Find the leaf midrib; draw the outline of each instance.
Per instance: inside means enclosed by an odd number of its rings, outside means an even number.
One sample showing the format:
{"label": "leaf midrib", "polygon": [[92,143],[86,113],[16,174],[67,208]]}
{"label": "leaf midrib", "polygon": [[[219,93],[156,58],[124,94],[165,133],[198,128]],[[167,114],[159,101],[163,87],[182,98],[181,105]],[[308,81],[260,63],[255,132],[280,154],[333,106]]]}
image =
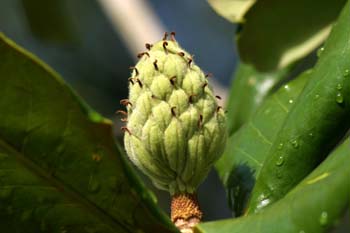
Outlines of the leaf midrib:
{"label": "leaf midrib", "polygon": [[81,205],[83,207],[89,212],[92,213],[99,218],[101,222],[103,222],[112,229],[123,228],[127,233],[133,233],[126,224],[119,220],[114,218],[104,211],[104,210],[97,206],[89,200],[84,197],[78,192],[66,185],[60,180],[58,178],[51,175],[46,172],[39,166],[32,161],[28,159],[16,149],[16,147],[7,142],[2,138],[0,136],[0,147],[2,147],[9,153],[15,155],[17,161],[27,169],[34,173],[38,177],[43,180],[51,186],[55,187],[57,191],[62,193],[66,197]]}

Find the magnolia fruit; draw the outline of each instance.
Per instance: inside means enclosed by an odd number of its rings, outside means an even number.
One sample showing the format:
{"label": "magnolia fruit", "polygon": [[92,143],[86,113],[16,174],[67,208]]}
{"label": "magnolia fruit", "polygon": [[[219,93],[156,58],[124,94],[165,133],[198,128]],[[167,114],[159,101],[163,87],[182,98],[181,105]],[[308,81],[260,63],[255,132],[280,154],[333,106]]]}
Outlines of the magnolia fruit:
{"label": "magnolia fruit", "polygon": [[169,191],[172,196],[183,193],[192,194],[207,175],[213,164],[222,153],[225,146],[227,136],[226,129],[226,119],[224,110],[218,105],[217,100],[208,82],[208,78],[199,67],[195,64],[191,55],[181,48],[172,35],[171,39],[167,40],[166,35],[163,40],[153,45],[145,44],[149,51],[139,54],[140,61],[132,69],[132,75],[129,79],[129,98],[121,101],[127,108],[127,125],[122,128],[125,132],[124,141],[126,151],[130,159],[143,173],[147,175],[158,188]]}

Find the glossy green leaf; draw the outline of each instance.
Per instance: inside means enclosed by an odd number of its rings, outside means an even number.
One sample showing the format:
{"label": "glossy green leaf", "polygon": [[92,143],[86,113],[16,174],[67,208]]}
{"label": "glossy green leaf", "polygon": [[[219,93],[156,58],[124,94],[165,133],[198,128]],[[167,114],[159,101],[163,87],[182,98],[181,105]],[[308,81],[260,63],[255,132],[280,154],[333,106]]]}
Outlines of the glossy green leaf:
{"label": "glossy green leaf", "polygon": [[214,10],[220,15],[231,22],[236,23],[245,21],[244,20],[244,16],[247,11],[251,8],[253,4],[255,4],[256,0],[208,0],[209,3]]}
{"label": "glossy green leaf", "polygon": [[69,12],[67,8],[67,3],[63,0],[52,0],[48,1],[44,0],[21,0],[23,7],[24,12],[27,17],[29,26],[34,35],[41,39],[53,42],[70,42],[76,40],[76,36],[74,32],[74,27],[72,19],[70,17]]}
{"label": "glossy green leaf", "polygon": [[[350,48],[349,44],[350,38],[350,1],[344,8],[336,25],[333,29],[326,43],[322,54],[313,70],[309,81],[305,87],[299,98],[294,101],[295,105],[291,110],[276,138],[272,143],[272,146],[260,172],[255,186],[253,190],[252,195],[248,209],[250,213],[258,210],[270,203],[272,203],[281,198],[315,168],[333,148],[345,134],[350,126],[350,58]],[[277,164],[282,160],[283,164],[279,165]],[[268,127],[275,127],[272,124]]]}
{"label": "glossy green leaf", "polygon": [[234,76],[230,91],[230,94],[227,105],[228,112],[227,114],[229,135],[233,134],[237,130],[246,122],[249,120],[259,106],[271,92],[275,86],[288,76],[292,68],[292,65],[274,72],[260,72],[250,65],[242,63],[240,63]]}
{"label": "glossy green leaf", "polygon": [[251,64],[259,70],[273,70],[282,68],[305,56],[322,44],[327,37],[331,28],[331,24],[336,18],[347,0],[320,0],[316,2],[313,0],[291,0],[287,1],[273,0],[258,1],[245,15],[246,21],[238,37],[238,47],[241,58],[245,63]]}
{"label": "glossy green leaf", "polygon": [[306,71],[294,80],[283,86],[273,94],[268,97],[249,121],[239,130],[236,133],[229,137],[226,149],[223,155],[217,163],[216,168],[220,177],[226,188],[231,209],[232,209],[236,216],[241,215],[253,186],[271,146],[284,122],[284,121],[293,105],[293,101],[298,97],[310,75],[311,71]]}
{"label": "glossy green leaf", "polygon": [[57,74],[35,57],[8,39],[0,33],[0,92],[2,96],[0,101],[0,228],[3,233],[66,232],[176,232],[175,228],[158,208],[151,193],[145,189],[133,172],[124,155],[116,146],[112,134],[112,123],[92,110],[76,96]]}
{"label": "glossy green leaf", "polygon": [[258,213],[235,219],[231,219],[205,223],[199,225],[196,229],[196,233],[282,233],[326,233],[342,215],[345,209],[349,205],[350,189],[350,172],[349,167],[350,155],[349,151],[350,147],[350,140],[347,140],[335,151],[316,169],[297,186],[282,199],[274,204]]}

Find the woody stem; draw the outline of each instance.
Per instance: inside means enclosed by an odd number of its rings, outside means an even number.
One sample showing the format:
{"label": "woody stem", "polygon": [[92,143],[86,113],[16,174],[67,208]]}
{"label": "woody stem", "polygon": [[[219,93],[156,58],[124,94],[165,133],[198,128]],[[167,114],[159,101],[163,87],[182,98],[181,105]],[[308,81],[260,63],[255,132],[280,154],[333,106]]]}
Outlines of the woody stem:
{"label": "woody stem", "polygon": [[171,207],[171,220],[179,230],[183,233],[193,233],[193,227],[199,223],[202,217],[202,212],[200,209],[196,194],[181,193],[176,195],[172,196]]}

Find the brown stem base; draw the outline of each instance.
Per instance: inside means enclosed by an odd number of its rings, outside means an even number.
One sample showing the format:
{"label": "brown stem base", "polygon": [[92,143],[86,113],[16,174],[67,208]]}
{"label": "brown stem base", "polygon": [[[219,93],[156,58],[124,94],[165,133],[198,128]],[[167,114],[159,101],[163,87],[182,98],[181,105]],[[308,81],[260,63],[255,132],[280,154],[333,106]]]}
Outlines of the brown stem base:
{"label": "brown stem base", "polygon": [[171,206],[171,220],[179,230],[183,233],[193,233],[193,227],[199,223],[201,219],[202,215],[196,195],[197,194],[177,194],[172,197]]}

